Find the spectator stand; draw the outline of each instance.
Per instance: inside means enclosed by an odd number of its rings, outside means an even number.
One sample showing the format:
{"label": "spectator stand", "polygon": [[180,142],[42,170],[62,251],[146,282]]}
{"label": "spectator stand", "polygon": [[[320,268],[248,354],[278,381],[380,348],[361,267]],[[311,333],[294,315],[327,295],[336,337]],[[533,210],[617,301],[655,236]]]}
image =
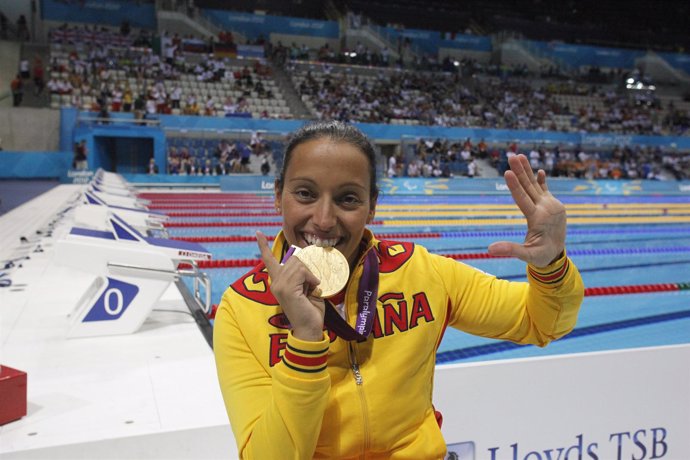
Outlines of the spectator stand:
{"label": "spectator stand", "polygon": [[166,173],[174,175],[203,176],[223,176],[233,174],[262,174],[261,167],[264,160],[268,162],[269,170],[273,172],[280,168],[287,133],[260,130],[256,131],[240,129],[236,130],[219,130],[215,129],[193,130],[166,128]]}
{"label": "spectator stand", "polygon": [[464,149],[467,139],[436,139],[416,137],[404,135],[401,136],[400,149],[401,154],[397,165],[398,169],[398,177],[453,177],[468,176],[468,164],[478,156],[478,152]]}
{"label": "spectator stand", "polygon": [[425,125],[522,129],[569,132],[606,132],[624,134],[681,134],[687,131],[688,110],[678,95],[665,95],[665,108],[653,92],[622,90],[611,84],[597,85],[584,81],[580,82],[551,79],[546,75],[535,78],[516,69],[500,70],[475,67],[471,76],[465,75],[464,70],[458,72],[436,71],[414,71],[339,64],[292,61],[288,67],[293,84],[315,118],[335,118],[348,121],[410,125]]}
{"label": "spectator stand", "polygon": [[[480,139],[426,138],[402,135],[400,146],[400,155],[396,157],[396,177],[472,177],[485,176],[485,168],[494,168],[499,176],[508,169],[508,157],[519,153],[526,154],[534,171],[544,169],[548,176],[589,180],[608,179],[619,179],[682,180],[690,177],[690,152],[669,148],[634,145],[601,145],[594,143],[577,144],[565,142],[542,141],[531,143],[510,142]],[[475,168],[467,168],[472,161],[476,161]],[[388,162],[384,168],[388,173]]]}
{"label": "spectator stand", "polygon": [[81,112],[76,115],[74,131],[71,133],[73,142],[85,141],[88,169],[95,170],[102,168],[113,172],[128,173],[145,172],[152,157],[160,169],[165,162],[165,140],[163,131],[158,120],[137,120],[131,114],[113,113],[105,117],[100,114],[95,116],[89,112]]}
{"label": "spectator stand", "polygon": [[[121,100],[126,93],[132,102],[140,96],[146,101],[153,99],[149,113],[159,113],[216,116],[250,116],[254,118],[291,118],[290,110],[277,84],[272,77],[271,67],[262,59],[247,59],[197,52],[178,50],[170,60],[162,58],[153,52],[151,43],[155,39],[142,30],[140,38],[123,37],[116,31],[101,27],[96,35],[92,29],[66,26],[51,33],[51,47],[50,70],[48,86],[51,93],[51,107],[74,106],[87,110],[100,110],[104,100],[108,111],[133,110],[135,103],[126,104]],[[193,43],[193,38],[185,38],[187,44]]]}

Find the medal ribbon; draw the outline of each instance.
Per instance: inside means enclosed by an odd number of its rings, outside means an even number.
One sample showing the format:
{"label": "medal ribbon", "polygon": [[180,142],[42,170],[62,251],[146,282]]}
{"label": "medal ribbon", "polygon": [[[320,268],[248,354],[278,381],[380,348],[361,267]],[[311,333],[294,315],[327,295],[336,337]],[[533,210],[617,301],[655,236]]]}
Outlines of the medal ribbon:
{"label": "medal ribbon", "polygon": [[[378,296],[379,266],[376,252],[372,246],[364,258],[362,275],[359,283],[357,299],[358,307],[355,329],[338,313],[331,302],[324,298],[326,305],[324,323],[327,328],[341,338],[350,341],[354,340],[363,341],[370,335],[376,313],[376,304]],[[281,263],[285,263],[294,252],[294,248],[290,247],[283,258]]]}

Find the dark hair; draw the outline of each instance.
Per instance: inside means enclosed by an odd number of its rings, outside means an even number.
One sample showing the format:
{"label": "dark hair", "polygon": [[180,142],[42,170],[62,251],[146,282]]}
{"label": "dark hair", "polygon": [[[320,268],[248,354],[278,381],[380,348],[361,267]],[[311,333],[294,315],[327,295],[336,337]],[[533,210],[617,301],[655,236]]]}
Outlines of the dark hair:
{"label": "dark hair", "polygon": [[370,182],[370,198],[375,199],[378,195],[379,191],[376,182],[376,156],[374,148],[369,139],[357,128],[351,125],[335,120],[330,121],[320,121],[308,123],[290,135],[288,139],[288,144],[284,153],[282,166],[276,177],[276,183],[277,189],[282,190],[284,183],[285,174],[289,165],[293,150],[300,144],[313,140],[323,138],[328,138],[334,142],[340,142],[349,144],[360,150],[367,158],[369,164]]}

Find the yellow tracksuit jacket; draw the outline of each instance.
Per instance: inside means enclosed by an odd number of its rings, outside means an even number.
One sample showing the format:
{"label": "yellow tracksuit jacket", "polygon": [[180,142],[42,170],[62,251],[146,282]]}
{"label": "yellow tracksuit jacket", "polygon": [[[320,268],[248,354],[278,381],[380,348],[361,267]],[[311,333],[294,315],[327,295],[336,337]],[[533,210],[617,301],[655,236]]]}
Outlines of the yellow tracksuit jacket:
{"label": "yellow tracksuit jacket", "polygon": [[[451,259],[432,254],[417,244],[376,240],[367,229],[368,250],[376,250],[380,261],[377,310],[372,333],[364,342],[348,342],[326,331],[322,342],[303,342],[290,334],[288,321],[270,291],[268,275],[262,263],[230,286],[224,294],[215,318],[214,343],[219,382],[241,457],[249,459],[365,458],[440,459],[447,450],[431,403],[436,350],[447,325],[477,335],[543,346],[573,330],[585,288],[576,267],[564,256],[546,268],[527,267],[529,283],[504,281]],[[344,303],[349,324],[354,325],[357,308],[357,289],[362,270],[361,260],[347,285]],[[274,256],[281,258],[288,246],[281,233],[273,245]]]}

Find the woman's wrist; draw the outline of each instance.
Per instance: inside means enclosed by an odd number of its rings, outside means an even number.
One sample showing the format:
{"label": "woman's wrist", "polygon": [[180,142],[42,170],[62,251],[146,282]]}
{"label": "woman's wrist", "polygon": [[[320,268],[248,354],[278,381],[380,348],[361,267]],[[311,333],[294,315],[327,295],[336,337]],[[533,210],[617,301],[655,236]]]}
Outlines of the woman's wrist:
{"label": "woman's wrist", "polygon": [[293,336],[299,340],[315,342],[322,341],[323,339],[323,329],[311,328],[293,328],[292,331]]}

